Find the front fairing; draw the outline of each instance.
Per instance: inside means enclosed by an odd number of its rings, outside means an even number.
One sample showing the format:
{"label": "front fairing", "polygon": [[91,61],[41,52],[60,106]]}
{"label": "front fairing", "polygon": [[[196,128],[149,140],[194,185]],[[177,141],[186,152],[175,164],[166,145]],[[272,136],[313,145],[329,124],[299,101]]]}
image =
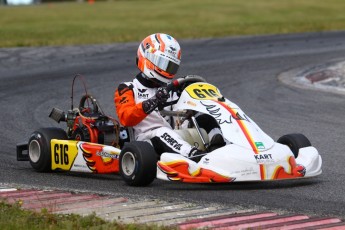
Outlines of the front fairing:
{"label": "front fairing", "polygon": [[285,145],[275,143],[272,148],[264,152],[253,154],[252,150],[244,148],[234,144],[230,144],[215,150],[201,158],[201,160],[197,163],[188,159],[181,155],[172,153],[162,153],[161,159],[158,163],[157,178],[164,180],[168,180],[179,181],[189,183],[223,183],[247,181],[257,181],[274,180],[293,179],[316,176],[321,174],[321,169],[322,159],[315,148],[311,146],[299,149],[299,157],[295,159],[290,149]]}
{"label": "front fairing", "polygon": [[269,150],[274,144],[273,138],[271,138],[258,127],[256,123],[252,120],[234,103],[222,96],[218,88],[208,83],[194,83],[185,88],[181,95],[179,100],[175,106],[174,110],[192,110],[208,114],[215,118],[222,129],[223,135],[227,141],[239,146],[253,150],[255,153]]}

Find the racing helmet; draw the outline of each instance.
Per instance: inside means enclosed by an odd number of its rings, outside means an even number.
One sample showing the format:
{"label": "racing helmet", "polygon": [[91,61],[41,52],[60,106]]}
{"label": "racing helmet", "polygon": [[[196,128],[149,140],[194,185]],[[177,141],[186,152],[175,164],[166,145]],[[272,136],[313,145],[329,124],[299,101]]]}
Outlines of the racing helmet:
{"label": "racing helmet", "polygon": [[159,85],[167,84],[171,82],[178,70],[180,64],[181,56],[181,51],[179,43],[171,36],[166,34],[161,33],[157,33],[147,36],[140,44],[137,53],[137,57],[136,59],[138,68],[145,76],[145,77]]}

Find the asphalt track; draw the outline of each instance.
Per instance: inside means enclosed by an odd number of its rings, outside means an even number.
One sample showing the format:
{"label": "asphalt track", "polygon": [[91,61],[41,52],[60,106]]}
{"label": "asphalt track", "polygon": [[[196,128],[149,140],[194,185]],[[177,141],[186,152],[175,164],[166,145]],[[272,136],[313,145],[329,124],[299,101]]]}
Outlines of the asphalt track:
{"label": "asphalt track", "polygon": [[[16,162],[15,144],[26,139],[32,131],[40,127],[55,126],[65,127],[49,119],[48,114],[53,106],[66,110],[70,108],[71,84],[74,75],[79,73],[85,76],[89,92],[99,100],[103,109],[108,115],[115,116],[113,101],[113,94],[116,87],[120,82],[130,80],[137,72],[135,65],[135,55],[138,43],[116,44],[97,46],[0,49],[0,131],[0,183],[16,187],[24,186],[65,190],[78,190],[110,194],[120,194],[138,199],[152,197],[164,200],[196,202],[206,205],[215,204],[231,207],[237,206],[244,209],[270,210],[278,212],[290,212],[321,216],[333,216],[345,219],[344,171],[345,101],[344,95],[303,89],[281,83],[277,77],[280,73],[291,69],[323,63],[332,60],[345,58],[345,32],[331,32],[294,35],[284,35],[214,39],[189,40],[181,41],[183,62],[178,75],[195,74],[203,76],[210,82],[218,86],[223,94],[237,104],[269,135],[275,140],[287,133],[297,132],[305,134],[319,151],[323,158],[323,174],[317,178],[289,181],[250,183],[237,183],[222,185],[199,185],[174,183],[155,180],[151,186],[143,188],[127,187],[118,175],[96,175],[72,173],[37,173],[30,167],[29,162]],[[75,94],[77,98],[84,91],[79,83]]]}

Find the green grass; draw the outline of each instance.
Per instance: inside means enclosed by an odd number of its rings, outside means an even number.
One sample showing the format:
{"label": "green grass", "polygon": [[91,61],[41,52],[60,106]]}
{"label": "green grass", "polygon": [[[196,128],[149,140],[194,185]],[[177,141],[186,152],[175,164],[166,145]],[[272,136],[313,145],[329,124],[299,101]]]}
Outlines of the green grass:
{"label": "green grass", "polygon": [[172,230],[177,228],[167,227],[159,227],[152,225],[124,224],[113,222],[108,222],[101,219],[95,215],[90,215],[83,217],[74,214],[70,215],[59,215],[48,213],[45,209],[40,212],[34,212],[26,210],[22,210],[19,203],[11,205],[7,204],[3,201],[0,201],[0,229],[5,230],[41,230],[45,229],[54,230],[68,229],[79,230],[86,229],[101,230],[122,230],[126,229],[131,230]]}
{"label": "green grass", "polygon": [[339,0],[214,0],[126,0],[114,1],[98,2],[94,4],[82,3],[53,3],[30,6],[0,6],[0,47],[27,46],[87,44],[139,41],[151,33],[160,32],[168,33],[179,39],[184,38],[217,37],[240,35],[250,35],[305,32],[318,31],[345,30],[345,0]]}

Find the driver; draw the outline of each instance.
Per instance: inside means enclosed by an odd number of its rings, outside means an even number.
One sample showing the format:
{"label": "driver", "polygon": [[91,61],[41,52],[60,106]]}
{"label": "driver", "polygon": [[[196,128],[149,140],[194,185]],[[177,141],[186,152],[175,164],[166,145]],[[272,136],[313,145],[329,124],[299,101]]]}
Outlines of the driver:
{"label": "driver", "polygon": [[[169,93],[166,87],[171,82],[178,70],[181,58],[181,51],[179,43],[173,37],[166,34],[156,33],[145,38],[140,44],[137,53],[136,62],[140,72],[132,82],[125,82],[120,84],[115,93],[115,104],[116,110],[120,123],[124,126],[128,126],[133,127],[136,141],[147,141],[151,143],[156,151],[159,155],[165,152],[173,152],[178,153],[195,161],[199,161],[205,153],[185,141],[174,131],[169,123],[158,111],[158,107],[162,107],[166,102],[177,98],[176,93]],[[199,126],[205,129],[208,134],[211,141],[208,150],[210,151],[225,144],[220,128],[216,120],[208,115],[201,115],[196,117]],[[212,118],[205,120],[205,116]]]}

